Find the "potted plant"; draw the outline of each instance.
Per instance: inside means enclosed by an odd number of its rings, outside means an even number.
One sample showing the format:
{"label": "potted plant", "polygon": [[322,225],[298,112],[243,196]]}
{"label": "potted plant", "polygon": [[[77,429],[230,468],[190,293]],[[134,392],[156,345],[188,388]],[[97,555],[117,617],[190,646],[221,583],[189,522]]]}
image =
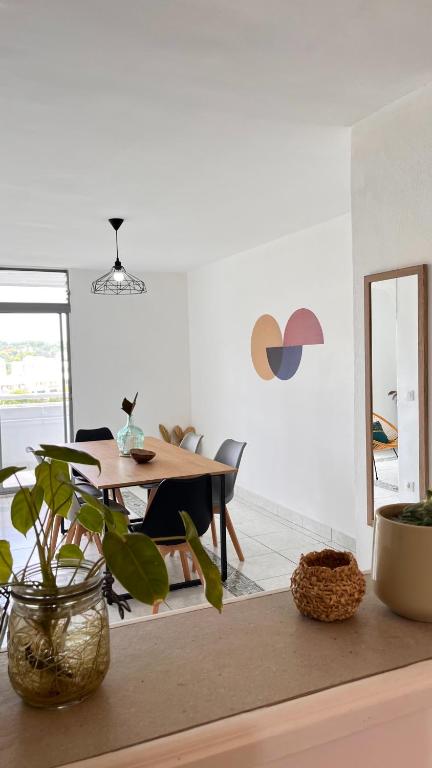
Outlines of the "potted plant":
{"label": "potted plant", "polygon": [[[133,597],[149,605],[165,599],[170,588],[165,563],[154,541],[142,533],[128,533],[126,515],[112,509],[71,482],[69,462],[101,466],[96,459],[85,452],[43,444],[36,454],[42,460],[35,470],[36,482],[32,488],[21,487],[18,474],[25,467],[8,467],[0,470],[0,483],[15,474],[19,487],[11,505],[11,521],[14,528],[25,536],[31,530],[35,536],[33,551],[23,569],[19,571],[15,568],[9,541],[0,540],[0,586],[8,585],[12,600],[8,631],[8,667],[10,680],[15,690],[27,703],[41,707],[58,707],[80,701],[93,692],[101,683],[109,667],[109,635],[107,609],[102,592],[104,564]],[[51,535],[56,516],[67,517],[76,493],[81,497],[76,520],[91,533],[98,533],[102,538],[103,555],[96,562],[86,559],[87,545],[82,548],[62,541],[54,548]],[[187,512],[180,512],[185,526],[185,536],[203,572],[207,600],[220,611],[222,606],[222,587],[219,572],[202,547],[194,525]]]}
{"label": "potted plant", "polygon": [[408,505],[401,503],[384,506],[378,509],[375,514],[374,542],[373,549],[372,577],[375,593],[394,612],[407,618],[422,621],[432,621],[432,491],[428,489],[426,499],[417,503]]}

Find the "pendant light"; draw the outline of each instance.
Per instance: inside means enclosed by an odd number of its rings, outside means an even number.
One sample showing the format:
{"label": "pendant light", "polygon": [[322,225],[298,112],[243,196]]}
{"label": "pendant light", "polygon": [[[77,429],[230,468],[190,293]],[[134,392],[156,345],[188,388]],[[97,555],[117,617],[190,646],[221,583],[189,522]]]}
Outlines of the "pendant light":
{"label": "pendant light", "polygon": [[120,262],[118,252],[118,230],[123,223],[125,219],[117,218],[112,218],[108,221],[115,230],[116,246],[116,259],[114,265],[110,271],[94,281],[91,288],[91,292],[95,294],[139,294],[146,293],[147,289],[145,283],[127,272]]}

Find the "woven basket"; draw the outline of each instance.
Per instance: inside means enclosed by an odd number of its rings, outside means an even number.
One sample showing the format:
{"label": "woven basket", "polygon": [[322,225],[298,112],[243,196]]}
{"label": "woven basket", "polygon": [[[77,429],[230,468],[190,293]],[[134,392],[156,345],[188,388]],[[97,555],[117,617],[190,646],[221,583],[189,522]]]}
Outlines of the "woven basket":
{"label": "woven basket", "polygon": [[365,578],[359,569],[355,557],[350,553],[326,549],[319,552],[312,552],[301,556],[300,562],[291,579],[291,588],[294,601],[299,611],[305,616],[326,622],[348,619],[355,613],[365,593]]}

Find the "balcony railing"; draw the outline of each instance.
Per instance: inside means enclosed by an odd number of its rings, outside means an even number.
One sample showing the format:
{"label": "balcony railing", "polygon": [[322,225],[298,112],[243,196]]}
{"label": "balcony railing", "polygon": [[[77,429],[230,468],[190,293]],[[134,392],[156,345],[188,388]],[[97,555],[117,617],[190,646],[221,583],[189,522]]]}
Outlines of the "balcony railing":
{"label": "balcony railing", "polygon": [[[25,452],[27,446],[37,447],[41,443],[58,443],[64,441],[64,410],[61,393],[47,393],[10,395],[3,392],[0,396],[0,466],[7,466],[11,465],[26,466],[30,465],[29,454]],[[51,398],[56,398],[57,402],[48,402]]]}

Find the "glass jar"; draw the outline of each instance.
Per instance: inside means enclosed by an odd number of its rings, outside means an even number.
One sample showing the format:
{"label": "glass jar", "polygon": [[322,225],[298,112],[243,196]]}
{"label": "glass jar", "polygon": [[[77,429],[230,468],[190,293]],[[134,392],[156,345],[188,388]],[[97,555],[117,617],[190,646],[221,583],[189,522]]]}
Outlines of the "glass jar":
{"label": "glass jar", "polygon": [[12,605],[8,628],[8,668],[10,680],[14,689],[28,704],[39,707],[56,708],[82,701],[98,687],[104,678],[109,666],[109,632],[106,602],[102,595],[102,574],[88,575],[94,562],[68,560],[58,566],[56,578],[56,591],[41,586],[40,565],[30,567],[26,572],[26,584],[11,587]]}
{"label": "glass jar", "polygon": [[121,456],[130,456],[130,449],[143,448],[144,444],[144,432],[134,424],[132,416],[128,416],[126,425],[120,429],[117,435],[117,443],[119,450]]}

